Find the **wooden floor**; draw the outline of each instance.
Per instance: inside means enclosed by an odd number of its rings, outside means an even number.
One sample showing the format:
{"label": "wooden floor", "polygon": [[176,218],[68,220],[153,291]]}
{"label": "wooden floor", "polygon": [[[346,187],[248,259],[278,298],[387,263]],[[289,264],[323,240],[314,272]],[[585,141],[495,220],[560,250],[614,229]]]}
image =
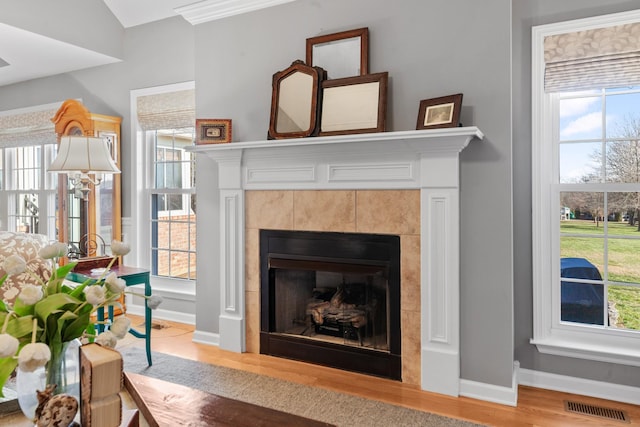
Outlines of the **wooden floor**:
{"label": "wooden floor", "polygon": [[[193,326],[163,321],[158,321],[160,327],[152,329],[152,350],[188,359],[252,372],[294,382],[350,394],[415,409],[489,425],[514,427],[535,426],[547,427],[558,426],[594,426],[605,427],[640,426],[640,406],[626,404],[523,386],[519,387],[517,408],[463,397],[455,398],[423,391],[416,387],[394,381],[268,356],[246,353],[240,354],[221,350],[217,347],[192,342]],[[625,411],[631,423],[607,420],[599,417],[574,414],[564,411],[565,400]],[[134,326],[142,324],[142,319],[129,315]],[[134,340],[130,345],[144,347],[143,340]]]}

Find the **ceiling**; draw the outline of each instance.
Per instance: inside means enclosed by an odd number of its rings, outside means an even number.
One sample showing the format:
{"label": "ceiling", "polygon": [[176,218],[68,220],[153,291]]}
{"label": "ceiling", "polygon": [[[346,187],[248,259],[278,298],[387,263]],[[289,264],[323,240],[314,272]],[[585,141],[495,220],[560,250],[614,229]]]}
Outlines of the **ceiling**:
{"label": "ceiling", "polygon": [[[0,18],[0,86],[107,64],[120,61],[119,59],[76,46],[2,23]],[[103,0],[114,15],[121,23],[124,28],[131,27],[179,15],[176,11],[177,8],[198,3],[212,3],[193,0]]]}

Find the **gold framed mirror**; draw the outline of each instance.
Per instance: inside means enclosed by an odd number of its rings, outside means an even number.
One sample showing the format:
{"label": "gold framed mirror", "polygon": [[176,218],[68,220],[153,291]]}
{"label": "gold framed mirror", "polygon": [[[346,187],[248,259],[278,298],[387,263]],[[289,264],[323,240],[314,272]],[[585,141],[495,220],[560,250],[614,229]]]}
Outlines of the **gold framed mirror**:
{"label": "gold framed mirror", "polygon": [[307,66],[301,59],[293,62],[291,66],[273,75],[272,101],[269,130],[268,135],[270,139],[293,138],[313,136],[317,133],[319,97],[320,95],[320,86],[326,75],[322,68]]}
{"label": "gold framed mirror", "polygon": [[[111,240],[122,240],[121,219],[121,174],[104,174],[99,185],[90,184],[90,189],[85,200],[72,190],[71,180],[67,174],[60,173],[58,177],[58,205],[56,218],[59,241],[67,243],[70,248],[69,258],[83,258],[109,255]],[[115,164],[120,168],[120,132],[121,118],[91,113],[81,102],[71,99],[64,102],[51,120],[54,124],[58,142],[64,136],[85,136],[102,138],[106,141],[108,149]]]}

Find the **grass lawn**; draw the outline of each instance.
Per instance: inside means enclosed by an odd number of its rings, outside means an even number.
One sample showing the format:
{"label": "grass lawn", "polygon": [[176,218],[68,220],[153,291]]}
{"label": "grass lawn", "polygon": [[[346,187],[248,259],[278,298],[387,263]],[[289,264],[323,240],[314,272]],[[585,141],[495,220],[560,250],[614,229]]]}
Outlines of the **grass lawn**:
{"label": "grass lawn", "polygon": [[[630,226],[626,223],[620,222],[608,222],[608,229],[609,238],[607,242],[608,256],[608,281],[634,284],[640,284],[640,233],[637,226]],[[600,222],[597,227],[594,221],[577,220],[561,221],[561,257],[574,257],[585,258],[595,265],[604,277],[604,256],[605,240],[601,238],[604,234],[604,223]],[[640,287],[617,285],[611,285],[608,289],[608,300],[616,303],[616,307],[620,314],[621,327],[629,329],[640,330]]]}

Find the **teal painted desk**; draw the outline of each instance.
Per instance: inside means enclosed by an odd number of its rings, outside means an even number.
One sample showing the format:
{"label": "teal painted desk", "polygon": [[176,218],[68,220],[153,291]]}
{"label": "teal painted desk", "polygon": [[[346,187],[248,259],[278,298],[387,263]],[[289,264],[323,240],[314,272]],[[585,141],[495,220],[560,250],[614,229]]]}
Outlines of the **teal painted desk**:
{"label": "teal painted desk", "polygon": [[[110,271],[116,273],[117,277],[123,279],[128,286],[143,284],[145,296],[151,296],[150,274],[150,270],[134,267],[130,267],[119,265],[115,265],[111,267]],[[128,331],[136,337],[145,339],[145,343],[148,365],[152,366],[151,349],[150,341],[151,337],[152,314],[147,302],[145,298],[145,330],[144,334],[132,328]],[[92,275],[90,269],[81,269],[77,266],[68,276],[68,279],[74,282],[82,283],[88,279],[97,279],[96,275]],[[100,308],[97,312],[98,321],[104,321],[104,308]],[[114,311],[111,305],[108,309],[109,320],[113,320]],[[104,324],[98,324],[98,332],[104,331]]]}

